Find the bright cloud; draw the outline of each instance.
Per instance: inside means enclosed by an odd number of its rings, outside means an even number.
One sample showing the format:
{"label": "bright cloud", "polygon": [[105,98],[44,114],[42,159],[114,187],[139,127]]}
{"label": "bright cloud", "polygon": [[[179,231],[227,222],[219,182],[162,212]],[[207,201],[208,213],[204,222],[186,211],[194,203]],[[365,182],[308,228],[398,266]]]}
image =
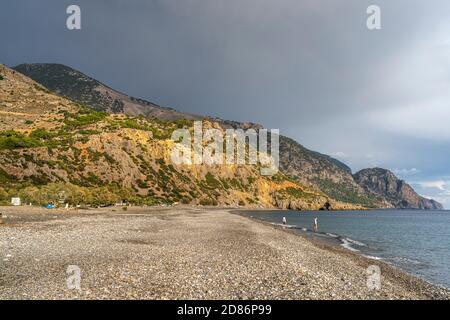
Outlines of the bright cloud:
{"label": "bright cloud", "polygon": [[421,172],[421,171],[416,168],[412,168],[408,169],[404,168],[402,169],[392,169],[391,171],[395,173],[396,175],[401,177],[412,176],[417,174]]}
{"label": "bright cloud", "polygon": [[438,180],[434,181],[424,181],[416,183],[418,184],[423,188],[434,188],[438,189],[442,191],[447,191],[448,182],[443,180]]}
{"label": "bright cloud", "polygon": [[336,152],[332,155],[335,157],[341,159],[345,159],[350,157],[349,155],[344,152],[340,151]]}
{"label": "bright cloud", "polygon": [[413,186],[419,194],[426,198],[428,198],[436,200],[443,204],[445,208],[450,208],[450,180],[431,180],[427,181],[420,181],[412,183]]}

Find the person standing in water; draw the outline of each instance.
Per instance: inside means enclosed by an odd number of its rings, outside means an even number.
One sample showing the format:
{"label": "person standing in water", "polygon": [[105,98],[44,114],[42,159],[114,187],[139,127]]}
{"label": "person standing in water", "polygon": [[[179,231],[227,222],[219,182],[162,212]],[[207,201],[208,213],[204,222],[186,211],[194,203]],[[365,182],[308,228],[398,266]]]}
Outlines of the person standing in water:
{"label": "person standing in water", "polygon": [[286,217],[283,217],[282,220],[283,225],[286,225],[287,223]]}
{"label": "person standing in water", "polygon": [[314,231],[317,232],[318,230],[318,219],[316,216],[314,219]]}

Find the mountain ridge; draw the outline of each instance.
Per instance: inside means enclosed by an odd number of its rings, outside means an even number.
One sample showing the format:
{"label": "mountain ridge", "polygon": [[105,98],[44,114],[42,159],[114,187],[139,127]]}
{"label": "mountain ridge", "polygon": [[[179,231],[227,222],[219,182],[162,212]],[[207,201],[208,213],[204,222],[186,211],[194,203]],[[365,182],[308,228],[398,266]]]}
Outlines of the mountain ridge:
{"label": "mountain ridge", "polygon": [[[12,68],[31,78],[50,90],[83,104],[92,105],[95,109],[112,113],[122,113],[132,116],[143,115],[147,117],[170,121],[177,120],[206,120],[219,123],[224,128],[230,127],[246,129],[251,128],[260,129],[261,125],[249,122],[241,122],[184,113],[143,100],[127,96],[76,70],[60,64],[22,64]],[[365,185],[358,182],[349,167],[342,162],[330,156],[306,148],[293,139],[280,135],[280,170],[298,182],[325,194],[338,201],[352,203],[369,207],[384,208],[395,207],[393,199],[386,199],[385,195],[368,190]]]}
{"label": "mountain ridge", "polygon": [[387,169],[377,168],[369,168],[358,171],[354,176],[356,181],[369,192],[386,199],[396,208],[408,209],[443,210],[443,205],[432,199],[428,199],[417,194],[412,187],[403,180],[397,178],[394,173]]}
{"label": "mountain ridge", "polygon": [[61,64],[35,63],[37,64],[21,64],[14,67],[13,69],[29,77],[55,93],[60,94],[70,99],[86,105],[100,111],[107,111],[117,113],[124,113],[134,116],[142,114],[148,117],[153,117],[165,120],[177,120],[181,119],[196,120],[200,120],[204,118],[195,114],[182,113],[167,107],[162,107],[154,103],[127,95],[83,73],[68,66]]}
{"label": "mountain ridge", "polygon": [[[170,138],[174,129],[192,129],[192,120],[165,121],[141,116],[136,117],[98,111],[53,93],[31,79],[0,64],[0,202],[5,205],[11,197],[19,196],[24,202],[42,205],[49,202],[58,203],[64,202],[72,204],[109,205],[124,201],[136,204],[176,204],[237,206],[294,209],[303,210],[318,210],[328,203],[337,209],[357,209],[362,207],[333,200],[318,191],[293,181],[281,173],[271,176],[261,176],[258,167],[251,165],[184,165],[171,163],[171,153],[174,143]],[[219,123],[203,120],[203,128],[220,128]]]}

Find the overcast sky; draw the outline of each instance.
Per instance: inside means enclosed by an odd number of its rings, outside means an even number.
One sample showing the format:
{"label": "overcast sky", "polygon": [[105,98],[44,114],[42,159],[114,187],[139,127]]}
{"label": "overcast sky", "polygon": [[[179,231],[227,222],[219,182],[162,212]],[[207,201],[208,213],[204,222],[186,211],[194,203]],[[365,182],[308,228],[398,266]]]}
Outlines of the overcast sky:
{"label": "overcast sky", "polygon": [[[381,166],[392,170],[415,187],[422,195],[434,197],[450,208],[450,127],[447,123],[450,118],[450,1],[442,0],[181,0],[2,0],[0,6],[0,62],[12,66],[22,63],[53,62],[69,65],[125,93],[180,110],[230,119],[258,122],[269,128],[279,128],[281,133],[292,137],[311,149],[332,155],[350,165],[354,171],[367,167]],[[69,31],[66,27],[66,7],[71,4],[80,5],[82,12],[82,30]],[[372,4],[380,5],[382,30],[369,31],[366,26],[366,8]]]}

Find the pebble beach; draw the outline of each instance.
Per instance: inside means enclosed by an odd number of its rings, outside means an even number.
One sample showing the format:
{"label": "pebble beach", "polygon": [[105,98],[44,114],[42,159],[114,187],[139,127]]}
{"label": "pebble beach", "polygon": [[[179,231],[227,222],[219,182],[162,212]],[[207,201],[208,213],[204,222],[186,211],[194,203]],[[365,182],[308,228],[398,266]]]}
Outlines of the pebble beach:
{"label": "pebble beach", "polygon": [[[450,299],[450,294],[447,290],[407,274],[380,261],[374,261],[340,247],[314,241],[278,227],[244,217],[229,209],[184,207],[156,208],[129,207],[126,211],[119,207],[83,210],[49,209],[33,207],[0,207],[4,223],[0,225],[0,299],[252,299]],[[374,265],[381,269],[381,287],[374,289],[367,285],[367,268]],[[67,284],[74,266],[80,271],[80,288],[72,288]]]}

